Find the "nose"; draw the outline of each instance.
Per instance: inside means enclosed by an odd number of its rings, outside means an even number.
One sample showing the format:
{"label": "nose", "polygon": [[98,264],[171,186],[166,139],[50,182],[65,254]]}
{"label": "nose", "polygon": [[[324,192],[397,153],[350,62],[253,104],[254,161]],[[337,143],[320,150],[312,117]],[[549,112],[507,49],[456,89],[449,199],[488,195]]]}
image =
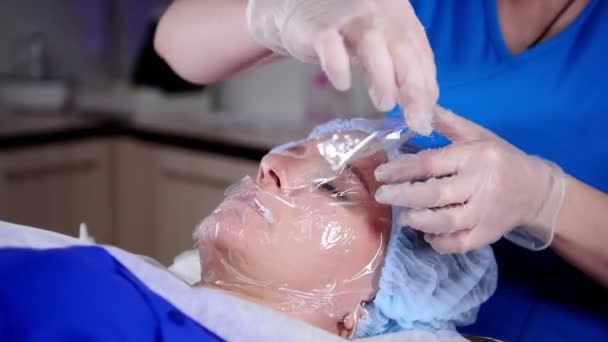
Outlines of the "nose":
{"label": "nose", "polygon": [[259,186],[268,186],[273,187],[277,189],[281,189],[284,184],[285,178],[284,157],[280,155],[273,154],[269,154],[264,156],[260,163],[259,170],[256,180]]}

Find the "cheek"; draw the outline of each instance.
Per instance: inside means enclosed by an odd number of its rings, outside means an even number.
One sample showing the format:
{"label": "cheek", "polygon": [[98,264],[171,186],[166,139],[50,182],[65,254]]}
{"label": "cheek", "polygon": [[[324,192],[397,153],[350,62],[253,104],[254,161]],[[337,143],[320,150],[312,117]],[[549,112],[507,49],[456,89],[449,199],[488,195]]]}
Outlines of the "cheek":
{"label": "cheek", "polygon": [[348,207],[332,199],[312,193],[298,198],[293,207],[288,207],[284,205],[268,207],[273,211],[275,221],[273,225],[273,234],[277,240],[288,244],[296,242],[305,243],[313,250],[317,250],[335,254],[349,253],[354,248],[360,250],[369,245],[376,247],[390,226],[390,209],[386,208]]}
{"label": "cheek", "polygon": [[275,228],[279,229],[276,240],[282,243],[272,247],[278,249],[277,254],[287,254],[291,259],[301,255],[303,262],[315,267],[318,271],[325,271],[333,274],[338,270],[346,278],[359,273],[362,269],[376,266],[382,258],[384,248],[388,235],[384,225],[379,220],[371,221],[366,215],[338,206],[323,205],[315,208],[309,205],[309,211],[303,212],[292,211],[283,213]]}
{"label": "cheek", "polygon": [[[217,212],[209,216],[198,229],[197,234],[203,259],[207,256],[206,270],[223,270],[223,262],[252,278],[301,289],[320,288],[347,281],[349,287],[356,286],[362,282],[369,283],[366,276],[376,264],[375,260],[382,241],[379,231],[371,226],[365,215],[336,205],[325,197],[308,194],[295,199],[293,207],[277,200],[262,199],[264,206],[272,215],[272,223],[268,223],[259,213],[248,207],[237,208]],[[356,284],[348,281],[357,278]]]}
{"label": "cheek", "polygon": [[273,225],[273,231],[277,241],[281,241],[281,245],[285,247],[290,246],[297,246],[308,249],[308,255],[315,253],[326,253],[330,254],[343,252],[352,241],[354,237],[353,227],[346,223],[339,213],[341,208],[322,202],[328,200],[310,196],[312,198],[300,198],[295,208],[283,208],[275,216],[277,220]]}
{"label": "cheek", "polygon": [[350,277],[353,278],[361,277],[375,273],[382,262],[390,230],[390,221],[383,220],[384,216],[376,216],[374,212],[356,212],[345,210],[337,212],[336,217],[342,226],[344,233],[341,237],[341,243],[336,245],[336,253],[334,253],[334,260],[343,266],[338,270],[346,278]]}

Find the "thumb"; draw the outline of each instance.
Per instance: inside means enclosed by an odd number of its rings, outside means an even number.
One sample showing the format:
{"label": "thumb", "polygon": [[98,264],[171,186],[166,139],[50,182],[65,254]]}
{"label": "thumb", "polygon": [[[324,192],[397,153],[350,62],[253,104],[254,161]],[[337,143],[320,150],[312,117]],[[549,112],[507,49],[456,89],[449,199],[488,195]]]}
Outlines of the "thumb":
{"label": "thumb", "polygon": [[449,110],[444,109],[440,106],[435,106],[435,120],[434,127],[437,132],[447,137],[453,142],[461,142],[474,141],[494,137],[494,134],[488,130],[474,123],[455,114]]}

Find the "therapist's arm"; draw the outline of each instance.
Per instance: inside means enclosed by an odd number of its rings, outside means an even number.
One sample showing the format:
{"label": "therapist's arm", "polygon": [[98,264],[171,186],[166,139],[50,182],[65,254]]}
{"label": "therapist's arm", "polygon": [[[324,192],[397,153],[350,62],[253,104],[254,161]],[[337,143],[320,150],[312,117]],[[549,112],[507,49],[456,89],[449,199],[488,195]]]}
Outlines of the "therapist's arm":
{"label": "therapist's arm", "polygon": [[241,0],[175,0],[162,18],[156,31],[155,42],[155,48],[157,52],[173,69],[179,76],[193,83],[206,84],[222,80],[257,63],[262,60],[273,55],[271,51],[255,42],[247,30],[245,17],[247,1]]}
{"label": "therapist's arm", "polygon": [[560,211],[553,241],[552,248],[565,259],[593,277],[608,288],[608,195],[590,187],[572,177],[568,177],[567,190],[563,205]]}

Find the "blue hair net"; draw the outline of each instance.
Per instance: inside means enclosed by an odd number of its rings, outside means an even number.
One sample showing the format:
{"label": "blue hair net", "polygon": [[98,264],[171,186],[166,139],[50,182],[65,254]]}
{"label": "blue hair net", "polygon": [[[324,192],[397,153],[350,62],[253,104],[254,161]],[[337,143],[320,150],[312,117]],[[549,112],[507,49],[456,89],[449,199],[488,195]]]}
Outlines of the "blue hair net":
{"label": "blue hair net", "polygon": [[[367,307],[367,313],[358,326],[355,337],[362,337],[413,329],[453,329],[457,326],[469,325],[475,322],[480,305],[495,292],[497,280],[497,268],[492,249],[488,247],[463,254],[451,255],[441,255],[436,252],[424,240],[422,234],[410,228],[393,225],[392,232],[379,282],[379,289],[374,300]],[[399,211],[398,207],[393,209],[393,222]]]}
{"label": "blue hair net", "polygon": [[[414,329],[453,329],[457,326],[472,324],[476,319],[480,305],[495,292],[497,280],[497,267],[493,252],[490,246],[463,254],[441,255],[432,249],[424,239],[423,234],[407,227],[403,227],[393,224],[391,235],[388,245],[375,299],[366,306],[366,315],[358,323],[355,337],[363,337]],[[309,135],[308,139],[342,131],[359,131],[376,135],[382,142],[389,160],[395,159],[405,152],[414,153],[417,148],[411,145],[405,147],[397,137],[409,132],[400,119],[393,120],[337,119],[316,127]],[[279,146],[271,151],[278,153],[300,142],[295,142]],[[393,222],[397,222],[396,218],[402,208],[392,207]]]}

